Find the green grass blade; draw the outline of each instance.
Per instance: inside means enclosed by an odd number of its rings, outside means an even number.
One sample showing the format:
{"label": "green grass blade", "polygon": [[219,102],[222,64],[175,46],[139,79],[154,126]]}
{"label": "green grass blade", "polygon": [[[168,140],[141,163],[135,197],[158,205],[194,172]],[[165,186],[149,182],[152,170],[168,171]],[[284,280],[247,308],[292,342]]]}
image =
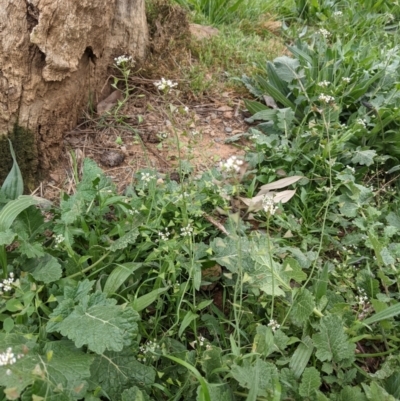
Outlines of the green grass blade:
{"label": "green grass blade", "polygon": [[140,263],[128,263],[124,264],[117,264],[116,268],[113,270],[107,279],[103,289],[103,291],[108,295],[114,294],[118,289],[128,278],[135,271],[143,265]]}
{"label": "green grass blade", "polygon": [[362,321],[363,324],[369,325],[380,321],[389,319],[399,314],[400,314],[400,303],[398,303],[387,308]]}
{"label": "green grass blade", "polygon": [[168,290],[168,286],[164,288],[160,288],[152,291],[134,300],[131,304],[131,305],[135,311],[139,312],[143,310],[148,306],[157,300],[158,296]]}

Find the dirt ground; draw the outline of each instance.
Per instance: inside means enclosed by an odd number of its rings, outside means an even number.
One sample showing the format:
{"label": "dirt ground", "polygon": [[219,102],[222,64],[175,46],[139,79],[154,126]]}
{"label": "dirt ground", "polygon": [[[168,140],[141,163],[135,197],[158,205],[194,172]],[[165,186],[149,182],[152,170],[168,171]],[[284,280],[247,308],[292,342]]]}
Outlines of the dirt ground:
{"label": "dirt ground", "polygon": [[[150,10],[148,17],[151,35],[151,55],[144,66],[132,71],[129,80],[129,97],[124,98],[123,88],[100,103],[94,104],[92,113],[87,112],[82,121],[74,130],[65,133],[63,147],[63,156],[47,177],[33,193],[51,200],[58,201],[61,192],[74,193],[76,185],[76,171],[80,172],[84,158],[88,157],[96,161],[115,183],[120,193],[133,181],[135,172],[144,168],[156,169],[160,174],[176,174],[179,170],[179,160],[187,160],[197,172],[203,171],[234,155],[243,155],[246,144],[244,139],[230,142],[232,138],[247,131],[248,127],[244,120],[242,95],[221,85],[203,96],[195,96],[187,90],[190,84],[181,80],[181,67],[196,62],[187,46],[189,40],[202,41],[219,32],[215,28],[190,25],[181,9],[165,5],[163,0],[159,0],[158,10]],[[153,84],[162,77],[176,81],[179,85],[167,94],[161,94]],[[116,114],[117,101],[124,101]],[[115,106],[109,112],[103,111],[111,106]]]}

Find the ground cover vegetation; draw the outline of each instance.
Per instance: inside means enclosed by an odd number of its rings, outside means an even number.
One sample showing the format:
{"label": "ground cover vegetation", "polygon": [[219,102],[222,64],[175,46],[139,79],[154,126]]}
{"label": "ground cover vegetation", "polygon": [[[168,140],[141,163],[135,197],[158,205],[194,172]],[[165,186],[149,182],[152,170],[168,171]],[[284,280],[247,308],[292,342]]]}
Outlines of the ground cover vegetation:
{"label": "ground cover vegetation", "polygon": [[[399,190],[400,158],[400,107],[399,5],[392,1],[359,1],[333,0],[285,2],[179,0],[180,4],[190,10],[195,20],[217,25],[221,30],[259,36],[259,16],[267,13],[283,18],[282,35],[288,46],[285,54],[260,61],[225,84],[246,87],[250,96],[245,102],[250,130],[230,140],[247,139],[245,157],[231,157],[199,175],[188,160],[179,159],[179,179],[162,176],[150,168],[138,171],[123,194],[117,193],[112,181],[93,160],[84,160],[81,173],[75,164],[76,194],[62,196],[59,204],[23,194],[23,184],[16,160],[0,192],[0,400],[209,400],[269,400],[368,401],[400,399],[399,315],[400,207]],[[116,85],[125,87],[125,97],[111,113],[123,125],[123,103],[130,96],[129,77],[134,70],[128,57],[116,59]],[[162,76],[155,87],[167,101],[179,84]],[[170,108],[172,126],[175,114],[187,112],[183,106]],[[198,55],[207,55],[214,45],[206,44]],[[193,93],[199,89],[199,81],[193,80]]]}

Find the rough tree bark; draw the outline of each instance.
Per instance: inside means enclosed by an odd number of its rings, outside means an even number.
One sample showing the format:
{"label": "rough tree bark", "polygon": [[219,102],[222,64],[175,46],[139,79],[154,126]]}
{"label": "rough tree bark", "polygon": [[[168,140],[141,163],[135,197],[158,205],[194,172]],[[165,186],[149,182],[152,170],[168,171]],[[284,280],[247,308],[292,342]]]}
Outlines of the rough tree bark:
{"label": "rough tree bark", "polygon": [[134,60],[143,60],[147,47],[148,33],[143,0],[0,0],[0,185],[11,166],[7,137],[12,140],[21,169],[27,182],[33,183],[40,172],[46,172],[60,156],[63,134],[74,127],[90,99],[100,100],[108,94],[104,88],[114,57],[124,54],[132,56]]}

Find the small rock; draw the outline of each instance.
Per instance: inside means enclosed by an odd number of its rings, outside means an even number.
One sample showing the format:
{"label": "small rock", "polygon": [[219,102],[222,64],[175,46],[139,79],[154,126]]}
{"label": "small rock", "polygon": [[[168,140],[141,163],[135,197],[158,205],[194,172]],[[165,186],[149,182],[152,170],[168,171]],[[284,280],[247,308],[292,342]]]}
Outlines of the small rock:
{"label": "small rock", "polygon": [[225,127],[225,132],[230,133],[232,133],[232,128],[229,127]]}
{"label": "small rock", "polygon": [[215,113],[211,113],[210,116],[211,119],[213,120],[217,118],[217,115]]}

